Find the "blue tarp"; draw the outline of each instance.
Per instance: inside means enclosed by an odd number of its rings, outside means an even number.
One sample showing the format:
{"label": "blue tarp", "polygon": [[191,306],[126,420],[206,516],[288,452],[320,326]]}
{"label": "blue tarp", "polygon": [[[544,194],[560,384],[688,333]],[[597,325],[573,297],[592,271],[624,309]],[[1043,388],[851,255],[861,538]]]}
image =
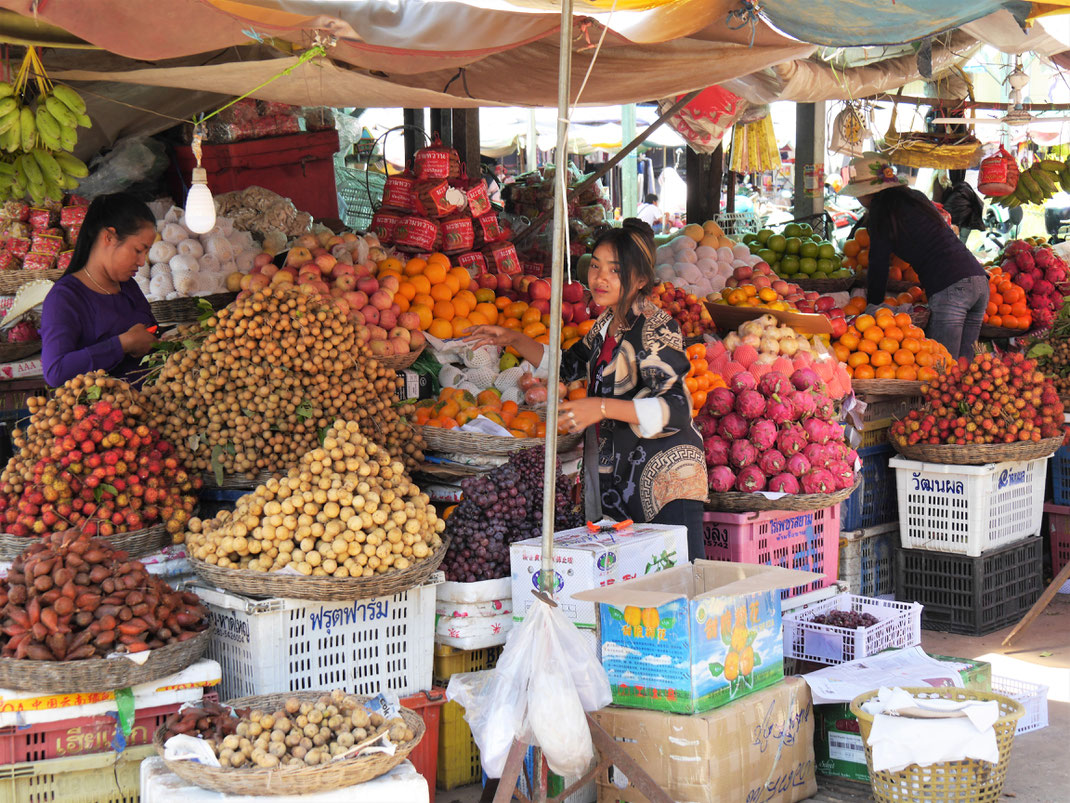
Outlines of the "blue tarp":
{"label": "blue tarp", "polygon": [[913,41],[950,30],[1000,10],[1007,9],[1019,20],[1025,20],[1031,10],[1031,3],[1020,0],[761,0],[760,9],[776,28],[801,41],[831,47],[894,44]]}

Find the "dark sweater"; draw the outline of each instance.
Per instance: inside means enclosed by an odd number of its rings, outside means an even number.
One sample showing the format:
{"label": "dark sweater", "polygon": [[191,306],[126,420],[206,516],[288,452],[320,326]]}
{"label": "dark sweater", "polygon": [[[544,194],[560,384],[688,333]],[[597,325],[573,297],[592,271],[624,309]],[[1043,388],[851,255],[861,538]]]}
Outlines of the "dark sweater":
{"label": "dark sweater", "polygon": [[910,264],[917,273],[922,287],[929,298],[960,280],[972,276],[985,276],[984,269],[948,225],[917,209],[907,209],[896,221],[897,236],[892,239],[878,238],[870,228],[871,241],[869,255],[867,301],[872,304],[881,304],[886,295],[890,257],[893,253]]}

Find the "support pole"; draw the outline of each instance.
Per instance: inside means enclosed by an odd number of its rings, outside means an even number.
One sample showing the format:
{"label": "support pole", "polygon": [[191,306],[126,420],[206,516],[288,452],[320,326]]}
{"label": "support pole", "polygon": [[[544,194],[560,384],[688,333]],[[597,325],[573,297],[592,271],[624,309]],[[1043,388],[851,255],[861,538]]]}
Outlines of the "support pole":
{"label": "support pole", "polygon": [[794,198],[794,217],[799,218],[818,214],[824,211],[825,103],[797,103],[796,120],[796,140]]}
{"label": "support pole", "polygon": [[437,132],[444,144],[453,145],[452,111],[448,109],[431,108],[430,111],[430,125],[432,138]]}
{"label": "support pole", "polygon": [[452,135],[453,147],[458,150],[462,162],[466,167],[469,177],[478,178],[480,171],[480,142],[479,109],[453,109],[452,114]]}
{"label": "support pole", "polygon": [[[636,150],[632,149],[622,162],[622,185],[621,212],[622,218],[635,217],[639,201],[638,192],[638,162]],[[636,109],[635,104],[625,104],[621,109],[622,143],[630,141],[636,137]]]}
{"label": "support pole", "polygon": [[405,126],[403,132],[405,159],[406,167],[411,166],[416,150],[424,145],[417,129],[423,131],[425,127],[424,120],[424,110],[405,108],[403,112],[403,122]]}
{"label": "support pole", "polygon": [[529,110],[528,122],[527,145],[525,154],[526,158],[526,172],[534,172],[538,167],[538,135],[535,109]]}

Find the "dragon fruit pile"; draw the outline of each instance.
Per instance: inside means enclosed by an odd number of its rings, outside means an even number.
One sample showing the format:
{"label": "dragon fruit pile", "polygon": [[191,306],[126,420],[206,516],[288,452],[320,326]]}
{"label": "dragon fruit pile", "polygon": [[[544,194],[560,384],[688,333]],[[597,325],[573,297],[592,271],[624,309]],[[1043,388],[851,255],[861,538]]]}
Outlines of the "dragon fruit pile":
{"label": "dragon fruit pile", "polygon": [[1070,290],[1067,263],[1058,256],[1046,245],[1034,246],[1024,240],[1014,240],[1006,246],[1001,268],[1008,277],[1025,291],[1027,304],[1032,314],[1033,326],[1038,329],[1050,328],[1063,304],[1063,295]]}
{"label": "dragon fruit pile", "polygon": [[845,444],[842,425],[834,421],[833,402],[816,372],[809,368],[800,368],[788,375],[776,370],[767,371],[758,380],[750,371],[738,371],[729,381],[729,387],[710,390],[706,404],[696,422],[703,436],[710,488],[715,492],[740,491],[744,492],[829,493],[849,487],[854,482],[857,454]]}
{"label": "dragon fruit pile", "polygon": [[10,328],[6,333],[5,342],[12,343],[21,343],[34,342],[40,340],[40,335],[38,329],[31,320],[23,319]]}

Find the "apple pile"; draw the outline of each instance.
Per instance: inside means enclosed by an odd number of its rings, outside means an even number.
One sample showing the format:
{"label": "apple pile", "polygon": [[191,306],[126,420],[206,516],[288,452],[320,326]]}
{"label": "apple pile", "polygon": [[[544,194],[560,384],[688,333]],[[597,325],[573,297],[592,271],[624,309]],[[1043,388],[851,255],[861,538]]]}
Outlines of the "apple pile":
{"label": "apple pile", "polygon": [[[539,310],[541,314],[549,314],[550,310],[551,284],[548,280],[528,274],[485,273],[475,278],[476,283],[482,288],[494,290],[498,297],[506,297],[513,301],[522,301]],[[604,310],[601,306],[593,303],[589,292],[579,281],[566,281],[562,288],[562,321],[564,325],[581,323],[597,317]]]}
{"label": "apple pile", "polygon": [[705,333],[715,331],[715,326],[703,299],[669,283],[662,282],[655,286],[651,294],[651,299],[655,305],[669,313],[678,324],[685,340],[702,337]]}
{"label": "apple pile", "polygon": [[924,387],[926,409],[911,411],[905,418],[894,423],[890,432],[893,442],[903,445],[924,444],[987,444],[1037,441],[1062,435],[1064,408],[1053,381],[1037,369],[1037,363],[1019,353],[998,354],[978,354],[971,362],[960,360]]}
{"label": "apple pile", "polygon": [[845,443],[843,425],[836,422],[833,402],[816,372],[808,368],[800,368],[789,375],[773,369],[757,379],[747,370],[735,374],[725,387],[715,388],[708,393],[705,406],[696,421],[703,438],[710,488],[714,493],[767,491],[794,494],[832,493],[849,487],[854,483],[857,454]]}
{"label": "apple pile", "polygon": [[1053,252],[1047,244],[1036,245],[1024,240],[1014,240],[1004,249],[1001,267],[1005,276],[1025,291],[1027,305],[1031,313],[1032,323],[1038,329],[1050,328],[1063,304],[1064,294],[1070,290],[1070,275],[1067,263]]}

